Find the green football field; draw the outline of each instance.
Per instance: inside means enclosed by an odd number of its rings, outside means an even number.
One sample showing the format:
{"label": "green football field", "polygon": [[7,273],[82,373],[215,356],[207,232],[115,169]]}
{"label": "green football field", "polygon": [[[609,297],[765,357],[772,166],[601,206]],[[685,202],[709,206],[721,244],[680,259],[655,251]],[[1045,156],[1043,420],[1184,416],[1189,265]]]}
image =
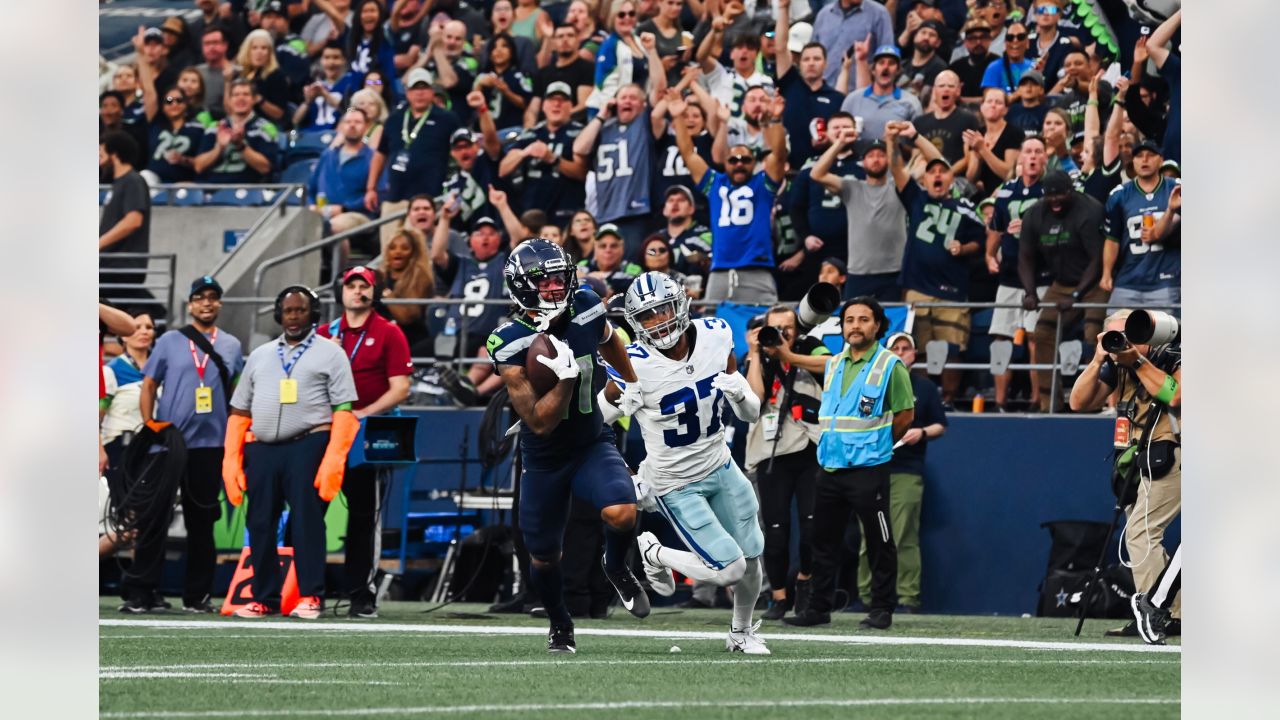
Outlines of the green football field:
{"label": "green football field", "polygon": [[426,615],[422,603],[386,603],[377,621],[271,619],[254,621],[182,614],[127,616],[115,612],[116,600],[101,600],[99,690],[101,718],[406,718],[442,716],[476,718],[883,718],[1175,718],[1180,712],[1180,646],[1150,648],[1134,640],[1105,640],[1099,635],[1117,621],[1090,620],[1081,639],[1073,638],[1074,620],[900,615],[890,631],[858,631],[859,614],[838,614],[831,626],[802,630],[768,622],[761,630],[774,654],[764,658],[724,653],[729,610],[656,610],[643,622],[617,610],[609,619],[577,621],[578,655],[550,657],[545,651],[545,622],[518,615],[485,615],[482,605],[453,605]]}

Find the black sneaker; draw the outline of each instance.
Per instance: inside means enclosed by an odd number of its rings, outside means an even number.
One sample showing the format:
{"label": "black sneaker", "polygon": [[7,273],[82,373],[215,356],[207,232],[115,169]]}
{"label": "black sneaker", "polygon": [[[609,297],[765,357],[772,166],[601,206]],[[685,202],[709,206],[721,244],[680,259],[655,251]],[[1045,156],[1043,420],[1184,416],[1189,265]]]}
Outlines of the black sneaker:
{"label": "black sneaker", "polygon": [[899,604],[895,609],[895,613],[910,614],[921,614],[921,609],[920,605],[912,604]]}
{"label": "black sneaker", "polygon": [[1104,633],[1104,637],[1137,637],[1139,636],[1135,621],[1129,621],[1124,627],[1110,629]]}
{"label": "black sneaker", "polygon": [[859,624],[859,628],[866,629],[886,630],[890,628],[892,624],[892,613],[885,610],[872,610]]}
{"label": "black sneaker", "polygon": [[761,615],[762,619],[773,621],[782,620],[786,614],[791,604],[787,598],[782,600],[774,600],[768,609]]}
{"label": "black sneaker", "polygon": [[219,611],[211,603],[207,595],[205,598],[195,603],[184,603],[183,608],[183,612],[190,614],[213,614]]}
{"label": "black sneaker", "polygon": [[548,636],[547,647],[549,653],[558,654],[576,654],[576,643],[574,635],[574,626],[571,624],[564,626],[551,626]]}
{"label": "black sneaker", "polygon": [[173,608],[172,604],[165,600],[161,594],[157,593],[153,593],[148,603],[148,612],[157,613],[163,613]]}
{"label": "black sneaker", "polygon": [[509,600],[491,605],[488,609],[488,613],[505,614],[518,614],[524,612],[527,599],[525,595],[522,593],[514,596]]}
{"label": "black sneaker", "polygon": [[1166,635],[1166,628],[1170,618],[1168,612],[1152,604],[1146,593],[1139,592],[1132,595],[1130,605],[1135,618],[1136,630],[1145,643],[1152,645],[1163,645]]}
{"label": "black sneaker", "polygon": [[539,605],[536,605],[530,609],[528,614],[531,618],[538,619],[548,619],[549,616],[545,608]]}
{"label": "black sneaker", "polygon": [[135,597],[127,600],[118,607],[119,612],[131,614],[146,614],[149,610],[150,604],[149,600]]}
{"label": "black sneaker", "polygon": [[783,622],[788,625],[802,627],[807,627],[830,624],[831,620],[830,613],[816,611],[811,608],[806,608],[803,613],[797,613],[791,616],[783,618]]}
{"label": "black sneaker", "polygon": [[348,612],[349,617],[363,619],[378,619],[377,605],[371,600],[364,599],[352,600]]}
{"label": "black sneaker", "polygon": [[615,588],[625,609],[638,618],[644,618],[648,616],[651,608],[649,600],[644,590],[630,569],[626,568],[617,573],[611,573],[605,565],[605,574]]}
{"label": "black sneaker", "polygon": [[812,580],[796,580],[795,587],[794,612],[797,614],[803,613],[809,606],[810,600],[812,593]]}

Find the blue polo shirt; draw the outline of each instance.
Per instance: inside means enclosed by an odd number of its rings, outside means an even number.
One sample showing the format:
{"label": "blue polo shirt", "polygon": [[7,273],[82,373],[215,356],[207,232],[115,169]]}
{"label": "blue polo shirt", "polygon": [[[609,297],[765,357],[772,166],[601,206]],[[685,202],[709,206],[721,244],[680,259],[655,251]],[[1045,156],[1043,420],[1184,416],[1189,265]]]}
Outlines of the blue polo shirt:
{"label": "blue polo shirt", "polygon": [[[187,448],[210,448],[224,446],[227,420],[227,399],[231,390],[223,386],[216,364],[211,360],[205,361],[205,354],[197,348],[193,359],[190,340],[175,329],[160,336],[141,373],[153,379],[161,386],[153,419],[172,423],[182,432]],[[213,348],[223,360],[233,381],[243,368],[242,346],[239,340],[225,330],[219,329],[211,341]],[[212,389],[212,412],[197,414],[195,410],[195,391],[202,384]],[[197,367],[197,361],[206,363],[202,380]]]}
{"label": "blue polo shirt", "polygon": [[982,88],[993,87],[1003,88],[1008,94],[1014,92],[1022,75],[1034,67],[1034,61],[1026,58],[1019,62],[1008,62],[1008,73],[1006,73],[1006,59],[1002,57],[994,60],[988,65],[983,77]]}
{"label": "blue polo shirt", "polygon": [[874,86],[868,86],[849,94],[843,102],[841,109],[856,117],[864,117],[864,126],[860,139],[877,140],[884,138],[884,127],[888,121],[910,121],[922,113],[921,103],[913,93],[896,87],[889,95],[874,95]]}
{"label": "blue polo shirt", "polygon": [[814,154],[811,129],[816,118],[829,119],[841,106],[844,96],[824,81],[817,90],[813,90],[802,78],[797,67],[793,65],[783,77],[779,78],[777,86],[786,101],[786,105],[783,115],[783,124],[787,132],[789,143],[788,160],[792,167],[799,167]]}
{"label": "blue polo shirt", "polygon": [[321,155],[308,183],[308,197],[314,200],[320,192],[326,195],[327,202],[341,206],[344,211],[364,212],[363,199],[374,150],[362,143],[357,152],[343,160],[341,147],[327,149]]}
{"label": "blue polo shirt", "polygon": [[451,112],[435,106],[430,107],[425,118],[412,116],[410,108],[406,106],[390,114],[384,126],[378,148],[385,158],[384,167],[389,183],[389,190],[383,200],[394,202],[406,200],[415,195],[425,194],[435,197],[440,195],[449,165],[450,136],[461,126],[458,117]]}

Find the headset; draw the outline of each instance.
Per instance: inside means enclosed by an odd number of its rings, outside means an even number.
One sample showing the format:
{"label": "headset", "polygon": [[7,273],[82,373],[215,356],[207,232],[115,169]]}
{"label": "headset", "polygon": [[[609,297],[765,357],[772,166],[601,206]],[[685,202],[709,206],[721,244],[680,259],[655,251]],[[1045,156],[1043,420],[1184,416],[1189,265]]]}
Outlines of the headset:
{"label": "headset", "polygon": [[273,306],[273,318],[277,324],[283,324],[282,309],[283,300],[289,295],[295,293],[300,293],[308,297],[310,308],[310,318],[309,323],[314,326],[320,322],[321,316],[321,302],[316,293],[306,286],[298,285],[294,285],[284,288],[278,295]]}
{"label": "headset", "polygon": [[350,271],[357,268],[364,268],[372,271],[375,278],[375,282],[372,288],[372,305],[376,307],[381,305],[383,289],[383,284],[379,273],[368,266],[354,265],[343,269],[343,271],[337,274],[333,281],[332,289],[334,294],[334,299],[338,306],[339,310],[342,310],[342,294],[344,285],[341,279]]}

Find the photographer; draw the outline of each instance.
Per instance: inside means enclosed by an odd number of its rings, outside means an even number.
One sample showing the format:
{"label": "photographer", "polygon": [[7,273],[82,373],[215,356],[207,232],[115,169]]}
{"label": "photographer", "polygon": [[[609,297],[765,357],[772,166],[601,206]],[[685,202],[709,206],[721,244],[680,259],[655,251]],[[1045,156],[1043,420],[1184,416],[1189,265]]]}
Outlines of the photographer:
{"label": "photographer", "polygon": [[[1180,511],[1181,462],[1180,453],[1180,345],[1177,341],[1154,347],[1123,340],[1120,351],[1108,352],[1104,345],[1115,348],[1122,335],[1104,340],[1110,332],[1123,333],[1131,311],[1122,309],[1107,318],[1093,360],[1084,368],[1071,391],[1070,408],[1076,412],[1099,410],[1114,391],[1116,398],[1116,488],[1122,503],[1128,507],[1125,540],[1137,592],[1149,592],[1169,559],[1162,543],[1165,531]],[[1123,629],[1108,631],[1108,635],[1137,636],[1136,626],[1132,622]],[[1180,619],[1180,603],[1176,600],[1170,609],[1173,618]],[[1170,626],[1170,634],[1180,631],[1180,620]]]}
{"label": "photographer", "polygon": [[[746,472],[756,472],[765,534],[764,565],[772,590],[772,603],[764,619],[780,620],[790,606],[802,610],[807,600],[811,567],[810,543],[817,473],[816,444],[820,436],[818,419],[823,373],[830,351],[817,338],[799,337],[797,312],[787,306],[774,306],[765,313],[762,326],[748,330],[745,374],[752,389],[761,402],[760,420],[752,424],[747,437]],[[799,523],[799,561],[795,597],[788,597],[792,498],[797,504]]]}

